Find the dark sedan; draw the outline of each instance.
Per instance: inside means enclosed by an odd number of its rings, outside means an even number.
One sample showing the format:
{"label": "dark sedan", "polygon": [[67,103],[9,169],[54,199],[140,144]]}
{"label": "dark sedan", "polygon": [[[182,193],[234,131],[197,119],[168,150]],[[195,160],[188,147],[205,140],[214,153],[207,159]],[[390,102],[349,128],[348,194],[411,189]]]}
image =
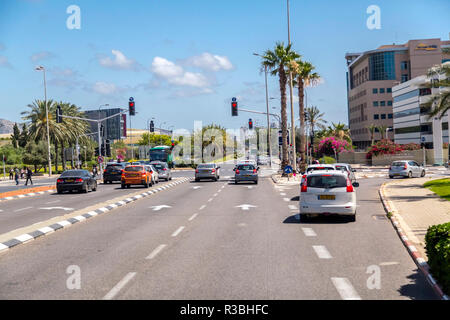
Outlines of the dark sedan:
{"label": "dark sedan", "polygon": [[122,171],[125,167],[127,163],[120,162],[122,163],[111,163],[107,164],[106,168],[105,168],[103,176],[103,180],[104,184],[111,183],[115,181],[117,182],[121,182],[121,177]]}
{"label": "dark sedan", "polygon": [[90,190],[95,192],[97,188],[97,181],[93,177],[89,171],[85,170],[69,170],[62,173],[61,176],[57,180],[57,184],[56,184],[58,195],[65,191],[73,192],[73,190],[86,193]]}

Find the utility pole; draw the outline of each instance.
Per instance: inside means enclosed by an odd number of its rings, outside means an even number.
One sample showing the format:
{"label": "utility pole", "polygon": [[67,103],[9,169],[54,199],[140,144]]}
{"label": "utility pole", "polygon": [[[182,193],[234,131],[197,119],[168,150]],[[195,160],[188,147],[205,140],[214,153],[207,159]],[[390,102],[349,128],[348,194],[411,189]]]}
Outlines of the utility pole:
{"label": "utility pole", "polygon": [[[295,132],[295,120],[294,116],[293,97],[293,84],[292,73],[293,72],[289,71],[289,81],[290,95],[291,117],[291,133],[292,155],[293,153],[292,162],[292,167],[295,173],[296,169],[296,153]],[[288,31],[288,41],[289,45],[291,45],[290,34],[290,23],[289,4],[289,0],[287,0],[287,9]]]}

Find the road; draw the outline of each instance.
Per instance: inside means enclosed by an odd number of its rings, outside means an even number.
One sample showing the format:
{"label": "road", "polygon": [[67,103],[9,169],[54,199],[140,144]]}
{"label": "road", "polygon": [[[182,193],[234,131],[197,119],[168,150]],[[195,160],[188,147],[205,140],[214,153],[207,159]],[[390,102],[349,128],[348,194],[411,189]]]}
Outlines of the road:
{"label": "road", "polygon": [[[361,179],[357,194],[359,207],[357,221],[353,223],[339,218],[324,218],[303,222],[298,219],[298,185],[276,186],[269,177],[260,177],[260,184],[235,184],[231,178],[233,165],[223,164],[220,181],[185,182],[167,191],[142,199],[103,215],[12,249],[0,255],[0,299],[437,299],[434,293],[409,256],[388,220],[383,218],[384,212],[377,194],[378,188],[385,178]],[[69,289],[67,283],[74,265],[81,271],[81,289]],[[128,192],[109,185],[97,194],[103,199],[114,193]],[[83,203],[88,204],[91,194],[67,200],[74,206],[83,198]],[[379,288],[371,277],[374,271],[380,270]],[[44,196],[53,199],[53,195]]]}

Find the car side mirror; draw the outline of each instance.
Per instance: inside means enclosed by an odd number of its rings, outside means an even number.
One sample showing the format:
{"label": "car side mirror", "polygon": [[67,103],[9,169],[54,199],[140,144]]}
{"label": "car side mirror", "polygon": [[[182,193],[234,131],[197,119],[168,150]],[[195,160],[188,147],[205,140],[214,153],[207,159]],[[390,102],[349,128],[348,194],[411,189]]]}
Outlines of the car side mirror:
{"label": "car side mirror", "polygon": [[257,171],[261,170],[260,169],[260,167],[257,167]]}
{"label": "car side mirror", "polygon": [[236,168],[233,168],[233,171],[236,171]]}
{"label": "car side mirror", "polygon": [[355,171],[357,170],[352,168],[352,172],[357,172]]}
{"label": "car side mirror", "polygon": [[217,169],[220,169],[220,166],[218,166]]}
{"label": "car side mirror", "polygon": [[359,187],[359,182],[353,182],[352,185],[354,187]]}

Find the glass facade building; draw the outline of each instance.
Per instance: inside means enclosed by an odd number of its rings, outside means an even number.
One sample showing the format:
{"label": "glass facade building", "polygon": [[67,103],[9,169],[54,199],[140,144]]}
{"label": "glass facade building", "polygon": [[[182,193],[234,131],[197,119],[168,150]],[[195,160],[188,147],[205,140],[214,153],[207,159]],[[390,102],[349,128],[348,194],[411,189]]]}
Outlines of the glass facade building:
{"label": "glass facade building", "polygon": [[374,53],[369,56],[369,65],[370,71],[369,73],[371,81],[376,80],[396,80],[395,71],[395,53],[393,50],[388,52],[382,52]]}

